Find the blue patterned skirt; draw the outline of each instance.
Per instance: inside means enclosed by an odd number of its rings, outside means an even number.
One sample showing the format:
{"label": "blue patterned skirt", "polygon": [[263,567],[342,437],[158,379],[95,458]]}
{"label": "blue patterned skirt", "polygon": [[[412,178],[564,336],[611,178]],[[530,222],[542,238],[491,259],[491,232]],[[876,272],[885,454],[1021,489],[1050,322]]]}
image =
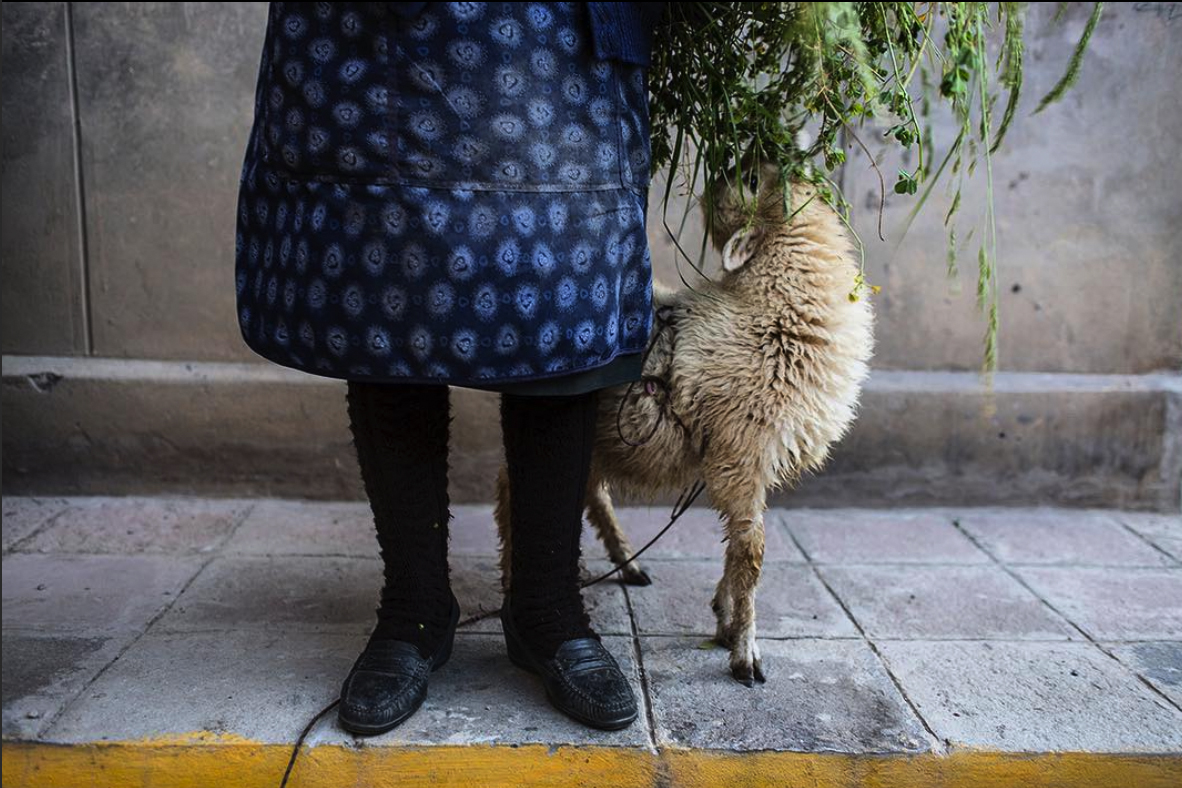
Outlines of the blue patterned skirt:
{"label": "blue patterned skirt", "polygon": [[639,360],[652,327],[651,262],[645,227],[650,165],[647,68],[595,57],[585,3],[432,3],[412,18],[400,18],[387,3],[272,3],[259,75],[254,123],[242,173],[237,220],[236,279],[239,325],[247,346],[273,362],[321,376],[382,382],[435,383],[529,393],[530,381],[559,393],[563,381],[597,381],[594,387],[639,378]]}

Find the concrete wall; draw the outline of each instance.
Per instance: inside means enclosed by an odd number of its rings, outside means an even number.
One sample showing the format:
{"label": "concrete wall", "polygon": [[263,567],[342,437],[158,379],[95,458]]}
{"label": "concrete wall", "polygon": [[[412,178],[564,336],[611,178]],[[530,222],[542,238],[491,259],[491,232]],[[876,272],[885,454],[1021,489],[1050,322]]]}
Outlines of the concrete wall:
{"label": "concrete wall", "polygon": [[0,257],[3,279],[0,331],[3,352],[81,355],[89,352],[87,310],[89,294],[85,274],[79,183],[76,168],[75,111],[66,4],[59,3],[2,4],[2,91],[2,194],[0,198]]}
{"label": "concrete wall", "polygon": [[[1075,87],[1058,103],[1031,118],[1032,111],[1060,77],[1090,10],[1089,3],[1073,3],[1062,25],[1050,24],[1056,3],[1031,3],[1022,109],[992,163],[1001,292],[1000,364],[1010,370],[1103,373],[1138,373],[1182,367],[1182,162],[1176,143],[1182,112],[1176,93],[1182,62],[1178,21],[1171,22],[1158,3],[1107,3]],[[898,249],[903,222],[917,199],[890,194],[900,161],[886,156],[880,167],[887,179],[888,203],[882,226],[887,243],[877,240],[878,178],[859,149],[851,147],[845,181],[847,196],[858,209],[856,225],[866,245],[868,278],[884,288],[879,300],[878,366],[893,369],[975,369],[981,365],[984,321],[974,317],[977,241],[960,252],[960,275],[950,283],[944,276],[946,239],[943,218],[952,201],[939,186]],[[966,183],[959,236],[978,226],[973,238],[982,237],[986,172],[982,165]],[[956,134],[948,114],[937,114],[936,138],[950,142]],[[877,152],[872,135],[863,132],[862,138]],[[939,162],[948,145],[935,151]]]}
{"label": "concrete wall", "polygon": [[[29,388],[9,375],[13,356],[60,358],[172,361],[183,366],[226,361],[266,366],[241,343],[234,312],[233,243],[237,177],[248,130],[266,6],[252,3],[5,3],[3,11],[3,212],[0,344],[6,359],[5,417],[49,404],[10,395]],[[1004,149],[993,161],[1002,273],[1001,366],[1006,371],[1133,376],[1182,367],[1182,192],[1182,162],[1173,145],[1182,117],[1175,84],[1182,63],[1170,4],[1108,4],[1077,86],[1062,103],[1031,119],[1031,108],[1061,73],[1087,13],[1075,3],[1061,26],[1052,27],[1046,3],[1032,6],[1025,100]],[[897,250],[901,221],[915,200],[889,194],[883,224],[888,243],[876,240],[878,178],[851,140],[844,185],[856,208],[855,225],[867,245],[868,279],[881,286],[876,369],[900,372],[973,370],[979,367],[984,320],[973,308],[975,246],[965,251],[959,279],[945,278],[943,214],[947,198],[938,193]],[[672,284],[681,281],[659,203],[666,183],[657,177],[651,190],[650,235],[656,278]],[[878,423],[851,437],[860,460],[836,467],[855,468],[890,455],[890,434],[922,427],[898,420]],[[9,449],[27,458],[38,453],[38,435],[23,430],[20,445],[5,432],[5,487],[15,484]],[[680,239],[692,255],[701,245],[701,221],[694,211]],[[967,194],[962,216],[970,223],[984,187],[980,170]],[[1157,483],[1153,506],[1177,497],[1171,470]],[[676,232],[684,204],[675,199],[665,218]],[[896,164],[886,155],[881,165],[891,185]],[[37,488],[37,476],[17,474],[24,489]],[[858,132],[877,154],[873,129]],[[680,271],[692,284],[698,277],[684,260]],[[706,259],[708,273],[718,270],[712,249]],[[81,461],[78,473],[103,473]],[[458,420],[480,418],[465,409]],[[980,422],[981,435],[998,431]],[[842,493],[857,497],[856,483]]]}
{"label": "concrete wall", "polygon": [[[15,3],[3,5],[4,228],[3,258],[5,289],[2,336],[4,353],[46,352],[128,358],[247,359],[251,355],[239,339],[234,307],[233,252],[235,191],[250,119],[266,6],[258,3],[74,3],[67,14],[62,3]],[[90,329],[66,334],[61,324],[86,326]],[[49,227],[45,215],[62,217]]]}

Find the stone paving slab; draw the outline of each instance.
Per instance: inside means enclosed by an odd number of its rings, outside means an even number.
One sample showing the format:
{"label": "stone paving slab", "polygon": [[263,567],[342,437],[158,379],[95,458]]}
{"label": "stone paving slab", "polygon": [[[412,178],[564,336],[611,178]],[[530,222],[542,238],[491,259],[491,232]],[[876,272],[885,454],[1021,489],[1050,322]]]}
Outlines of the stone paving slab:
{"label": "stone paving slab", "polygon": [[1066,513],[1055,510],[1037,510],[1018,514],[996,511],[958,516],[958,522],[981,546],[1000,561],[1009,564],[1132,566],[1159,566],[1172,564],[1173,560],[1123,527],[1112,514],[1095,512]]}
{"label": "stone paving slab", "polygon": [[150,632],[142,637],[70,706],[44,736],[50,741],[70,743],[164,738],[197,732],[227,733],[262,742],[292,742],[309,719],[339,694],[340,685],[367,638],[359,634],[243,630],[218,632]]}
{"label": "stone paving slab", "polygon": [[870,638],[899,639],[1001,639],[1026,640],[1067,639],[1079,635],[999,566],[937,566],[897,565],[892,566],[820,567],[819,571]]}
{"label": "stone paving slab", "polygon": [[[260,501],[226,545],[227,552],[268,555],[290,554],[371,557],[379,555],[372,512],[365,502]],[[720,565],[725,554],[724,525],[715,513],[694,507],[682,515],[658,542],[654,543],[639,560],[716,558]],[[491,505],[451,505],[449,555],[499,556],[499,542]],[[620,507],[616,511],[623,531],[638,551],[669,522],[669,507]],[[804,563],[805,558],[776,524],[774,517],[767,520],[765,532],[765,562]],[[582,554],[589,559],[607,558],[603,544],[589,522],[583,523]]]}
{"label": "stone paving slab", "polygon": [[1065,568],[1021,567],[1015,570],[1031,587],[1071,621],[1097,640],[1182,640],[1182,569],[1102,568]]}
{"label": "stone paving slab", "polygon": [[43,632],[71,632],[77,634],[98,634],[142,630],[158,614],[172,604],[185,585],[200,569],[203,559],[195,556],[168,556],[42,555],[10,554],[3,559],[3,629],[24,629]]}
{"label": "stone paving slab", "polygon": [[889,666],[920,713],[939,737],[954,745],[1018,752],[1084,751],[1093,752],[1182,752],[1182,711],[1152,692],[1119,664],[1089,643],[917,642],[886,642],[878,644]]}
{"label": "stone paving slab", "polygon": [[252,506],[251,502],[208,499],[100,498],[76,500],[20,549],[25,552],[130,554],[147,553],[208,553],[216,549],[232,532]]}
{"label": "stone paving slab", "polygon": [[[633,607],[638,630],[643,635],[694,635],[709,638],[715,634],[717,621],[710,605],[716,585],[723,572],[723,563],[719,561],[650,561],[647,565],[653,585],[629,588],[629,597]],[[860,636],[853,624],[809,567],[789,564],[765,564],[756,594],[756,615],[757,637],[772,638],[829,637],[852,638]],[[674,598],[679,604],[669,604]]]}
{"label": "stone paving slab", "polygon": [[1117,658],[1163,694],[1172,700],[1174,704],[1182,708],[1182,642],[1161,641],[1140,643],[1106,643],[1101,645],[1114,654]]}
{"label": "stone paving slab", "polygon": [[348,556],[374,558],[380,555],[370,506],[363,502],[339,502],[264,500],[256,505],[225,546],[226,553],[250,555],[303,555]]}
{"label": "stone paving slab", "polygon": [[730,677],[726,649],[701,649],[696,639],[645,637],[642,642],[646,674],[650,682],[658,745],[737,751],[774,750],[817,752],[922,752],[930,747],[923,726],[910,709],[869,647],[863,641],[773,640],[761,642],[761,656],[769,681],[748,688]]}
{"label": "stone paving slab", "polygon": [[[583,727],[548,706],[540,680],[509,663],[495,615],[459,632],[452,661],[434,675],[428,702],[407,724],[380,738],[354,741],[327,718],[316,726],[309,744],[353,755],[429,746],[542,747],[542,753],[590,753],[589,746],[662,759],[674,753],[901,755],[940,758],[968,747],[1013,752],[1177,753],[1181,756],[1182,571],[1160,547],[1177,534],[1171,517],[1094,511],[1082,537],[1061,524],[1081,521],[1079,512],[1011,511],[1012,523],[1036,523],[1031,533],[1007,523],[997,510],[767,511],[768,548],[757,593],[757,626],[768,682],[749,689],[730,678],[727,651],[707,644],[716,626],[709,602],[724,566],[721,521],[708,510],[690,510],[642,560],[655,581],[649,586],[622,586],[614,577],[582,591],[593,622],[630,676],[646,708],[636,725],[612,734]],[[4,500],[8,546],[4,559],[4,727],[6,766],[13,742],[190,741],[286,744],[334,695],[372,627],[383,575],[367,503],[261,500],[20,498]],[[500,582],[492,506],[452,507],[451,577],[465,616],[501,605]],[[668,520],[665,507],[632,507],[618,513],[637,549]],[[589,526],[584,533],[585,581],[611,568]],[[679,783],[680,766],[643,763]],[[612,771],[602,762],[587,774]],[[811,766],[796,774],[807,785]]]}
{"label": "stone paving slab", "polygon": [[134,635],[113,636],[28,633],[15,630],[6,630],[3,637],[3,735],[7,738],[31,739],[43,732],[50,720],[104,668],[113,660]]}
{"label": "stone paving slab", "polygon": [[[218,557],[207,567],[155,626],[164,631],[193,631],[247,628],[288,629],[298,631],[371,631],[383,583],[382,564],[379,558],[293,555]],[[449,558],[452,588],[461,604],[461,618],[499,608],[502,600],[499,564],[496,559],[454,555]],[[624,595],[618,584],[609,579],[583,590],[585,605],[601,634],[630,634],[631,627]],[[491,616],[464,627],[467,631],[500,633],[499,617]],[[607,561],[589,561],[586,580],[612,568]]]}
{"label": "stone paving slab", "polygon": [[[461,606],[461,621],[469,616],[499,609],[503,601],[499,562],[496,558],[456,557],[450,558],[452,587]],[[631,622],[624,593],[616,579],[610,578],[582,589],[584,606],[599,634],[631,635]],[[465,632],[494,633],[499,635],[502,631],[499,616],[494,614],[464,627]],[[612,568],[611,562],[599,560],[585,560],[581,581],[591,580]]]}
{"label": "stone paving slab", "polygon": [[[567,717],[548,703],[542,679],[514,665],[508,658],[503,637],[499,634],[458,634],[450,661],[431,675],[427,699],[416,714],[399,727],[381,736],[359,740],[365,746],[501,744],[515,746],[532,744],[649,747],[649,734],[642,701],[644,696],[631,637],[604,635],[603,642],[627,675],[642,706],[638,720],[626,729],[608,732],[591,729]],[[318,726],[311,744],[349,743],[359,741],[329,720]]]}
{"label": "stone paving slab", "polygon": [[953,518],[943,510],[923,511],[851,512],[847,510],[821,511],[779,510],[778,518],[796,539],[812,561],[820,564],[941,563],[964,564],[982,564],[991,560],[977,548],[952,523]]}
{"label": "stone paving slab", "polygon": [[63,498],[16,497],[7,496],[3,500],[2,546],[4,552],[33,533],[53,517],[66,509],[70,503]]}
{"label": "stone paving slab", "polygon": [[382,582],[382,565],[379,559],[292,556],[270,557],[230,557],[217,557],[199,575],[154,627],[161,631],[186,631],[264,629],[304,632],[354,632],[372,628]]}
{"label": "stone paving slab", "polygon": [[[204,731],[238,736],[265,743],[289,742],[339,693],[340,685],[365,642],[366,636],[323,633],[299,633],[297,641],[278,632],[149,633],[131,648],[45,733],[46,740],[63,743],[164,738]],[[548,704],[541,680],[510,663],[501,636],[458,634],[451,659],[431,675],[427,700],[414,716],[396,729],[378,737],[356,737],[340,728],[332,712],[319,722],[309,740],[309,745],[356,743],[371,746],[474,744],[586,744],[645,747],[649,740],[644,716],[630,727],[616,732],[597,732],[571,720]],[[606,636],[605,644],[632,681],[638,696],[643,696],[630,638]],[[109,711],[112,707],[138,710],[135,714],[113,718]]]}
{"label": "stone paving slab", "polygon": [[[723,519],[715,511],[699,507],[692,507],[681,515],[657,542],[653,543],[638,560],[644,566],[646,560],[695,559],[707,558],[716,559],[717,565],[722,566],[726,545],[722,540],[726,533]],[[672,507],[653,506],[647,507],[619,507],[616,512],[621,528],[630,541],[634,551],[638,551],[670,522]],[[777,524],[776,512],[772,509],[765,517],[765,563],[804,563],[806,559]],[[583,555],[606,558],[606,552],[594,530],[589,523],[583,528]]]}
{"label": "stone paving slab", "polygon": [[1121,512],[1116,516],[1119,520],[1160,550],[1168,554],[1177,562],[1182,562],[1182,515],[1177,515]]}
{"label": "stone paving slab", "polygon": [[[373,558],[380,556],[373,513],[368,503],[358,502],[268,501],[259,502],[226,546],[227,552],[266,555],[331,555]],[[453,517],[449,524],[449,555],[498,556],[495,525],[490,506],[452,505],[450,511]]]}

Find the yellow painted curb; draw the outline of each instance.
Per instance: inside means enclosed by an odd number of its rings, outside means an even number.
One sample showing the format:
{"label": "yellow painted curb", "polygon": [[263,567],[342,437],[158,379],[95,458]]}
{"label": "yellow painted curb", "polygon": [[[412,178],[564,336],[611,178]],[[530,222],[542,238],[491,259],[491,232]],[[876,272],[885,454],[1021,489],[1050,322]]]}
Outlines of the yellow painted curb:
{"label": "yellow painted curb", "polygon": [[[870,755],[774,752],[736,753],[666,748],[659,753],[619,748],[532,745],[403,747],[323,745],[303,749],[289,788],[324,788],[397,786],[587,786],[593,788],[652,786],[691,788],[710,786],[788,786],[806,788],[1145,788],[1177,788],[1182,785],[1182,754],[1150,755],[1117,755],[1082,753],[1020,754],[965,750],[946,755]],[[2,778],[4,788],[173,788],[276,788],[287,764],[291,747],[204,733],[164,739],[71,745],[13,742],[3,743]]]}

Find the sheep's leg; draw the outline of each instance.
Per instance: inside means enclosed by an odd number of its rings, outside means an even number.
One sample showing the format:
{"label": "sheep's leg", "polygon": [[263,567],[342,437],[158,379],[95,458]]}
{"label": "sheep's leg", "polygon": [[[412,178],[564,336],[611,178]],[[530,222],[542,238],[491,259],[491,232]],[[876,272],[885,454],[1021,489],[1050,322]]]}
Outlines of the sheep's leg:
{"label": "sheep's leg", "polygon": [[496,484],[494,515],[500,543],[500,564],[503,593],[507,594],[510,588],[511,556],[510,499],[511,493],[507,466],[502,465],[498,473]]}
{"label": "sheep's leg", "polygon": [[732,634],[733,602],[730,588],[729,579],[732,575],[730,568],[730,559],[729,554],[726,559],[726,565],[722,576],[717,583],[711,606],[717,621],[716,627],[715,642],[729,650],[732,646],[734,638]]}
{"label": "sheep's leg", "polygon": [[761,572],[764,553],[764,524],[762,511],[750,517],[729,517],[727,523],[727,556],[725,574],[732,596],[732,616],[729,629],[732,638],[730,660],[731,673],[734,678],[749,687],[754,686],[754,681],[766,682],[756,636],[755,611],[755,595]]}
{"label": "sheep's leg", "polygon": [[[634,551],[620,525],[612,504],[610,493],[606,483],[593,475],[586,496],[587,517],[604,545],[610,559],[616,565],[622,564]],[[643,586],[651,584],[651,579],[637,561],[631,561],[620,570],[620,576],[625,584]]]}

